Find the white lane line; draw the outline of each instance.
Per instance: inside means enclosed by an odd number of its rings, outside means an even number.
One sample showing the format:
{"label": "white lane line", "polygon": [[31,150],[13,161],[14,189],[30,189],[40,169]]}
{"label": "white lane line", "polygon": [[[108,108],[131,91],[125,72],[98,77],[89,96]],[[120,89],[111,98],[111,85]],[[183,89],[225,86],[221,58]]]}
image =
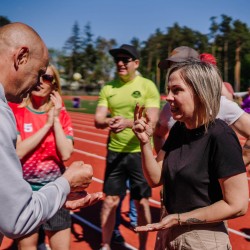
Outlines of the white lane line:
{"label": "white lane line", "polygon": [[[85,224],[91,228],[95,230],[100,233],[102,233],[102,232],[101,228],[98,227],[92,223],[78,215],[73,213],[74,212],[71,212],[71,216]],[[137,250],[138,249],[134,247],[128,243],[123,244],[127,247],[126,248],[133,250]]]}
{"label": "white lane line", "polygon": [[75,126],[78,127],[82,127],[87,128],[96,129],[95,126],[90,126],[77,123],[75,123],[74,122],[73,127]]}
{"label": "white lane line", "polygon": [[82,123],[86,123],[84,122],[91,124],[95,125],[94,124],[94,121],[93,120],[79,119],[75,118],[71,118],[72,123],[78,122]]}
{"label": "white lane line", "polygon": [[107,157],[103,157],[95,154],[88,153],[88,152],[76,149],[74,149],[75,152],[86,155],[92,157],[103,160],[107,159],[105,158]]}
{"label": "white lane line", "polygon": [[108,135],[102,134],[91,132],[80,130],[76,129],[72,130],[80,133],[82,133],[92,135],[98,136],[101,137],[107,138]]}
{"label": "white lane line", "polygon": [[248,239],[250,239],[250,235],[248,235],[242,232],[240,232],[236,230],[229,228],[228,227],[228,231],[235,234],[245,238]]}
{"label": "white lane line", "polygon": [[108,145],[105,143],[101,143],[89,140],[83,139],[78,137],[74,137],[74,140],[79,141],[87,142],[88,143],[97,145],[105,147]]}
{"label": "white lane line", "polygon": [[160,206],[162,204],[160,202],[155,200],[151,198],[149,198],[149,202]]}

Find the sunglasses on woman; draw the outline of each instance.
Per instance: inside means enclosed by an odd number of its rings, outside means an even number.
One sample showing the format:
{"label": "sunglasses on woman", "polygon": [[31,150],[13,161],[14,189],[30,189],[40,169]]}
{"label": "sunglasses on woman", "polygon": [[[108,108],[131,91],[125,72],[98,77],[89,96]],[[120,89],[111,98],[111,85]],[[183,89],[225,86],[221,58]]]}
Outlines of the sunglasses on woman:
{"label": "sunglasses on woman", "polygon": [[54,84],[55,83],[55,79],[54,76],[48,74],[44,74],[40,77],[42,77],[43,82],[51,84]]}

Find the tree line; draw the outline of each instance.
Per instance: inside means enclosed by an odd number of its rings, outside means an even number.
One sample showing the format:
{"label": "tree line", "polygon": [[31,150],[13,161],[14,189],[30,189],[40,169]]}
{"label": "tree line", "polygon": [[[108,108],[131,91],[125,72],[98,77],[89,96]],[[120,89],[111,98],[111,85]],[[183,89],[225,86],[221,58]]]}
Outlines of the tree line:
{"label": "tree line", "polygon": [[[163,31],[156,29],[154,33],[145,41],[141,41],[134,36],[128,43],[133,44],[140,51],[141,57],[140,73],[155,82],[161,92],[164,92],[165,78],[166,73],[159,70],[157,66],[160,60],[165,59],[173,49],[179,46],[189,46],[201,53],[211,53],[216,57],[218,66],[222,74],[223,80],[231,83],[236,91],[245,91],[250,85],[250,30],[246,23],[239,20],[234,20],[230,16],[224,15],[217,17],[210,17],[210,23],[209,34],[203,34],[186,26],[180,26],[177,22]],[[89,22],[81,30],[77,20],[72,27],[71,36],[66,40],[62,50],[49,49],[52,62],[56,64],[64,78],[71,81],[75,72],[82,74],[82,83],[88,85],[102,83],[110,80],[113,75],[115,66],[112,59],[108,51],[113,48],[118,46],[116,39],[106,39],[99,36],[95,39]],[[10,22],[8,18],[0,16],[0,26]]]}

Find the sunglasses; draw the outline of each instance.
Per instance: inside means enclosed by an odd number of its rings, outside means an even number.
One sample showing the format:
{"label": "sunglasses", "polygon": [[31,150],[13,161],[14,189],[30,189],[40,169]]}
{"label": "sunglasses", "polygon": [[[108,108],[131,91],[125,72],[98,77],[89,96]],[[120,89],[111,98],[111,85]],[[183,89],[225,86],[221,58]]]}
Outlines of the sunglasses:
{"label": "sunglasses", "polygon": [[134,59],[130,57],[115,57],[114,60],[116,64],[120,62],[121,61],[125,64],[129,64],[127,63],[134,61]]}
{"label": "sunglasses", "polygon": [[41,77],[42,79],[45,83],[54,84],[55,82],[55,78],[51,75],[47,74],[43,74]]}

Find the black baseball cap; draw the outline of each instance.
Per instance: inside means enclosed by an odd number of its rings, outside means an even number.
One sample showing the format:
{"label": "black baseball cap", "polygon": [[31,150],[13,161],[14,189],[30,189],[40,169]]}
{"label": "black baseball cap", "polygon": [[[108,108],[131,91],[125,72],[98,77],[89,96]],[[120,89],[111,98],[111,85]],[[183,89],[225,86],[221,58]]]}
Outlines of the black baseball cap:
{"label": "black baseball cap", "polygon": [[137,50],[134,46],[126,44],[124,44],[122,45],[118,48],[117,49],[113,49],[109,50],[109,53],[114,57],[116,57],[118,53],[119,54],[121,53],[130,55],[131,57],[135,59],[139,59],[139,54]]}
{"label": "black baseball cap", "polygon": [[197,51],[190,47],[185,46],[182,46],[175,48],[171,53],[169,57],[159,62],[158,67],[163,70],[163,69],[167,69],[169,66],[169,62],[176,62],[176,63],[180,62],[184,62],[188,60],[189,59],[199,59],[199,54]]}

